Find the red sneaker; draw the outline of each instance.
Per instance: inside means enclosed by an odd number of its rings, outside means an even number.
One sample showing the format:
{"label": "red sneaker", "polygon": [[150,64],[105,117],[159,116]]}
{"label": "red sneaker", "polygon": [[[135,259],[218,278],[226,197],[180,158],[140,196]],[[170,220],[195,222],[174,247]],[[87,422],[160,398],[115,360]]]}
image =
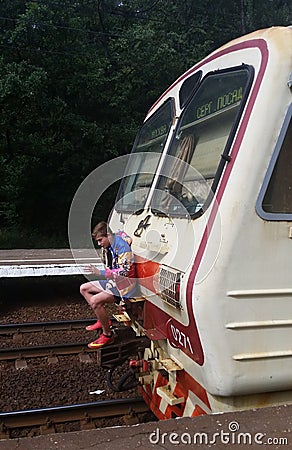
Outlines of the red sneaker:
{"label": "red sneaker", "polygon": [[114,342],[114,335],[113,335],[110,337],[108,337],[103,334],[101,334],[101,336],[96,340],[88,344],[88,347],[92,349],[97,349],[103,346],[110,344]]}
{"label": "red sneaker", "polygon": [[[92,331],[100,329],[102,329],[102,325],[100,321],[101,320],[97,320],[97,322],[93,324],[86,327],[87,332],[88,331]],[[110,320],[108,321],[110,326],[112,326],[112,321]]]}

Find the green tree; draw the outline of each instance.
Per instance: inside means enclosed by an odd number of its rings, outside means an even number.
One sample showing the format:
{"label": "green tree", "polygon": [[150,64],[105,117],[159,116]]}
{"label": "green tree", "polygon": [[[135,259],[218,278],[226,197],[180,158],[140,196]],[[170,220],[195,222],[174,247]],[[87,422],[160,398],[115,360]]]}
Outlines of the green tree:
{"label": "green tree", "polygon": [[[55,238],[49,245],[57,245],[57,233],[61,244],[66,244],[68,211],[75,191],[83,180],[94,168],[115,157],[129,152],[137,130],[151,104],[183,72],[218,46],[242,34],[270,25],[288,25],[291,21],[291,2],[286,0],[210,0],[89,0],[85,2],[52,0],[2,0],[0,7],[0,45],[1,49],[0,68],[0,156],[1,164],[0,209],[1,231],[14,230],[13,240],[5,241],[7,246],[41,245],[41,236]],[[96,208],[97,219],[105,219],[113,203],[116,187],[112,187],[103,197]],[[16,236],[21,238],[21,243],[16,241]]]}

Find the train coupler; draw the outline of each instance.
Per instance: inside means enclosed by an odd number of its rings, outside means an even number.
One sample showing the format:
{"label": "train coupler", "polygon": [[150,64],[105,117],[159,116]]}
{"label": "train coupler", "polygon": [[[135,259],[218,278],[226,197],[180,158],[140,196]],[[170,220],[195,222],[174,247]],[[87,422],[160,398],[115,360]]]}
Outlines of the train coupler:
{"label": "train coupler", "polygon": [[143,359],[139,360],[130,360],[129,365],[134,370],[136,369],[137,371],[142,372],[148,372],[150,368],[150,363],[147,361]]}
{"label": "train coupler", "polygon": [[128,358],[136,356],[141,359],[141,355],[143,354],[146,347],[149,347],[150,343],[148,338],[144,336],[142,337],[137,337],[132,329],[127,327],[120,329],[116,332],[115,341],[114,343],[97,350],[97,359],[99,366],[108,370],[107,373],[107,384],[114,392],[119,392],[131,389],[137,386],[140,381],[136,375],[136,371],[133,366],[128,369],[117,379],[117,373],[116,369],[124,363]]}
{"label": "train coupler", "polygon": [[148,361],[144,359],[139,359],[141,360],[130,360],[130,364],[129,362],[130,367],[136,374],[139,384],[143,385],[147,384],[151,384],[153,381],[153,374],[152,372],[153,366],[152,362]]}
{"label": "train coupler", "polygon": [[139,355],[144,352],[144,349],[149,346],[149,340],[146,336],[137,337],[132,329],[124,327],[115,332],[115,342],[112,344],[103,347],[97,350],[97,357],[98,365],[104,368],[108,369],[112,369],[123,364],[130,356]]}

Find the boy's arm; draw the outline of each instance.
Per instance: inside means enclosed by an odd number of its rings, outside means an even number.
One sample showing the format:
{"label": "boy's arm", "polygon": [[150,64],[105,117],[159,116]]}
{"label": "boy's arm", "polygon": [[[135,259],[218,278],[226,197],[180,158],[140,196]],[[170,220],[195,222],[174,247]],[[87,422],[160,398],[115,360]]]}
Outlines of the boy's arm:
{"label": "boy's arm", "polygon": [[130,276],[134,276],[134,271],[133,256],[131,251],[127,251],[129,252],[124,252],[119,254],[118,257],[118,263],[119,267],[115,269],[111,269],[107,268],[104,270],[100,270],[100,275],[104,276],[107,278],[115,278],[119,276],[129,277]]}

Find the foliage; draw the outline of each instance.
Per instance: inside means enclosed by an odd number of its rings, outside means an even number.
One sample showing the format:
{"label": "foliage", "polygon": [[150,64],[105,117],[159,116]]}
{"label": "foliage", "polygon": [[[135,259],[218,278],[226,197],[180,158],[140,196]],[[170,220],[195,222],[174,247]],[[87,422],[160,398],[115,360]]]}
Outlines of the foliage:
{"label": "foliage", "polygon": [[[0,141],[1,183],[0,194],[1,246],[15,246],[16,236],[21,236],[23,246],[54,245],[66,245],[67,219],[71,201],[78,186],[93,169],[112,158],[129,152],[137,130],[148,109],[156,99],[181,73],[218,46],[231,39],[258,28],[274,25],[288,25],[291,20],[291,3],[287,0],[218,0],[214,3],[210,0],[88,0],[82,3],[71,0],[36,0],[32,1],[2,0],[0,7],[1,30],[0,35],[1,56],[0,61]],[[104,195],[95,211],[96,220],[105,219],[116,192],[115,187]]]}

